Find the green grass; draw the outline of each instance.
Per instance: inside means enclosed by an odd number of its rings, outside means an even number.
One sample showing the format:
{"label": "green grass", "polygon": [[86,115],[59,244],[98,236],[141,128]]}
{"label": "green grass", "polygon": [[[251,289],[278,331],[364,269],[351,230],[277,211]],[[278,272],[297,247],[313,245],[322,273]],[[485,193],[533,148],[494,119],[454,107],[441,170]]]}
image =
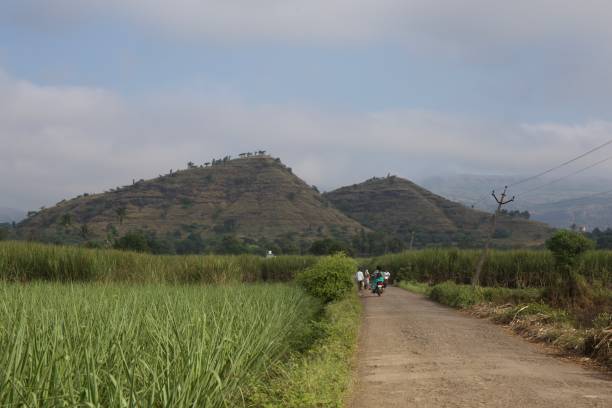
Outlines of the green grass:
{"label": "green grass", "polygon": [[92,249],[70,246],[57,246],[26,242],[0,242],[0,279],[21,282],[35,280],[92,282],[97,281],[114,282],[149,283],[217,283],[271,281],[289,281],[299,272],[316,263],[317,258],[313,256],[284,256],[267,259],[251,255],[233,256],[163,256],[113,250]]}
{"label": "green grass", "polygon": [[538,302],[542,300],[542,290],[534,288],[524,289],[514,289],[494,287],[474,287],[470,285],[459,285],[451,281],[449,281],[432,286],[429,292],[429,297],[438,302],[452,307],[461,308],[467,308],[485,302],[491,302],[497,304],[504,304],[508,303],[515,304]]}
{"label": "green grass", "polygon": [[[435,249],[427,249],[401,252],[397,254],[390,254],[370,259],[361,260],[359,264],[364,264],[372,271],[378,264],[390,271],[395,279],[409,281],[425,282],[436,284],[451,280],[457,283],[470,283],[476,264],[481,252],[477,250]],[[540,250],[493,250],[485,263],[481,278],[482,286],[519,288],[548,286],[555,277],[555,269],[554,260],[550,251]],[[599,282],[605,287],[612,286],[612,251],[590,251],[582,256],[579,271],[591,283]]]}
{"label": "green grass", "polygon": [[428,284],[412,281],[400,281],[397,286],[404,289],[414,293],[420,294],[429,295],[431,288]]}
{"label": "green grass", "polygon": [[289,361],[276,366],[272,380],[259,384],[251,394],[250,406],[271,408],[342,407],[351,388],[351,380],[362,306],[357,295],[353,292],[347,298],[327,304],[322,321],[318,324],[319,338],[306,353],[294,356]]}
{"label": "green grass", "polygon": [[[304,342],[312,336],[311,322],[322,305],[296,287],[281,285],[240,285],[225,287],[146,285],[33,283],[27,285],[0,283],[0,406],[62,406],[231,407],[243,405],[244,393],[276,363],[293,351],[305,347]],[[344,357],[354,346],[354,337],[333,331],[345,327],[333,321],[330,337],[339,336],[346,340],[337,346]],[[356,324],[351,318],[348,327],[355,331]],[[320,364],[330,364],[323,357]],[[338,315],[330,308],[331,317]]]}

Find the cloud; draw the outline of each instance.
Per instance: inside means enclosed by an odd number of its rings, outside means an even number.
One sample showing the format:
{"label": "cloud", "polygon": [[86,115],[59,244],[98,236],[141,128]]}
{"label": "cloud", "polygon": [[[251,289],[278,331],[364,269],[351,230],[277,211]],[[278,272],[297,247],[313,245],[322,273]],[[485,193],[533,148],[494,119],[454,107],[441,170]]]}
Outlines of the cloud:
{"label": "cloud", "polygon": [[436,45],[456,50],[514,45],[531,45],[554,39],[562,39],[569,45],[579,43],[608,47],[612,34],[612,4],[606,0],[517,0],[510,2],[477,0],[247,0],[105,0],[6,0],[0,10],[7,20],[15,20],[23,24],[32,23],[37,26],[51,24],[63,25],[103,16],[113,16],[149,25],[175,35],[225,42],[256,42],[260,41],[291,42],[311,42],[328,45],[392,39],[415,47],[426,48]]}
{"label": "cloud", "polygon": [[563,161],[612,138],[612,122],[590,121],[574,124],[548,123],[505,123],[423,110],[403,109],[364,113],[323,111],[307,107],[248,103],[238,97],[212,93],[194,94],[172,91],[129,99],[108,90],[84,87],[59,87],[41,86],[0,73],[0,189],[3,193],[0,205],[31,209],[85,192],[98,192],[119,185],[129,184],[133,178],[150,178],[191,161],[202,163],[212,158],[257,149],[264,149],[281,158],[309,183],[328,189],[390,172],[413,179],[421,176],[456,171],[488,173],[531,173]]}

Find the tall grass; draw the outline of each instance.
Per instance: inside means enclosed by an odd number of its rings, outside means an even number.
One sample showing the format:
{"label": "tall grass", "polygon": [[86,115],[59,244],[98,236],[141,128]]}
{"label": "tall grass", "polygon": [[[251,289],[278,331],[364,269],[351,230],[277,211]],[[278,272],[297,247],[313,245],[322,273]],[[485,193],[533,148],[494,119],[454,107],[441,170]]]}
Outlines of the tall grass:
{"label": "tall grass", "polygon": [[154,285],[80,284],[35,283],[26,285],[0,283],[0,406],[103,406],[189,407],[194,406],[221,407],[242,405],[241,392],[266,371],[266,367],[296,348],[309,329],[309,322],[320,309],[320,304],[295,287],[276,285],[240,285],[233,287],[215,287]]}
{"label": "tall grass", "polygon": [[149,283],[217,283],[271,281],[290,281],[296,273],[316,263],[316,257],[306,256],[284,256],[267,259],[251,255],[231,256],[196,256],[160,256],[112,250],[89,249],[71,246],[55,246],[36,243],[7,241],[0,243],[0,279],[14,281],[46,280],[51,281],[107,281]]}
{"label": "tall grass", "polygon": [[[470,282],[476,263],[481,252],[476,250],[438,249],[408,251],[397,254],[391,254],[363,261],[372,271],[377,265],[381,265],[392,272],[395,279],[420,281],[434,284],[451,280],[461,284]],[[487,286],[520,287],[543,287],[548,285],[554,277],[555,270],[554,261],[551,253],[547,251],[523,250],[499,250],[491,252],[484,266],[481,279],[482,285]],[[587,253],[582,257],[580,271],[590,282],[598,282],[605,286],[612,286],[612,251],[592,251]]]}

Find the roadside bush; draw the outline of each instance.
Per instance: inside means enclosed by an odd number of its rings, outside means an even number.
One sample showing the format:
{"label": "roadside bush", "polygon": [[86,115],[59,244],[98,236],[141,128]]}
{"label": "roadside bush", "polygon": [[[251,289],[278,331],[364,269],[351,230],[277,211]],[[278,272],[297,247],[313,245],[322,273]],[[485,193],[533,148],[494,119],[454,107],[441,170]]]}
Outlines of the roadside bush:
{"label": "roadside bush", "polygon": [[483,302],[484,298],[481,291],[468,285],[459,285],[451,281],[449,281],[434,286],[431,290],[429,297],[436,301],[449,306],[459,308],[467,308],[476,304]]}
{"label": "roadside bush", "polygon": [[321,258],[316,264],[297,275],[296,280],[308,293],[327,302],[338,300],[345,296],[354,286],[353,277],[357,267],[356,262],[342,253]]}
{"label": "roadside bush", "polygon": [[555,262],[557,277],[546,291],[546,297],[551,304],[558,306],[563,306],[569,302],[573,307],[588,308],[591,302],[592,294],[589,286],[584,277],[578,273],[578,264],[580,255],[595,247],[594,242],[590,240],[583,235],[572,231],[562,230],[555,233],[546,243],[547,248],[552,252]]}

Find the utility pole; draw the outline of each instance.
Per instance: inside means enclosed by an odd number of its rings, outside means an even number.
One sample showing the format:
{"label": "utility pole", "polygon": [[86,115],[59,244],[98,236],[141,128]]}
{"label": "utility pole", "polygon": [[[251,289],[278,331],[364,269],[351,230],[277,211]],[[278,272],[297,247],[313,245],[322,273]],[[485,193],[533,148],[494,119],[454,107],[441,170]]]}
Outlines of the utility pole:
{"label": "utility pole", "polygon": [[492,237],[495,232],[496,224],[497,217],[501,210],[503,206],[512,202],[516,199],[513,195],[512,199],[506,200],[508,186],[505,186],[500,198],[498,198],[494,190],[492,191],[492,195],[498,204],[498,206],[492,217],[491,224],[491,229],[484,248],[477,265],[475,273],[472,280],[472,286],[479,286],[479,281],[483,266],[488,254]]}

